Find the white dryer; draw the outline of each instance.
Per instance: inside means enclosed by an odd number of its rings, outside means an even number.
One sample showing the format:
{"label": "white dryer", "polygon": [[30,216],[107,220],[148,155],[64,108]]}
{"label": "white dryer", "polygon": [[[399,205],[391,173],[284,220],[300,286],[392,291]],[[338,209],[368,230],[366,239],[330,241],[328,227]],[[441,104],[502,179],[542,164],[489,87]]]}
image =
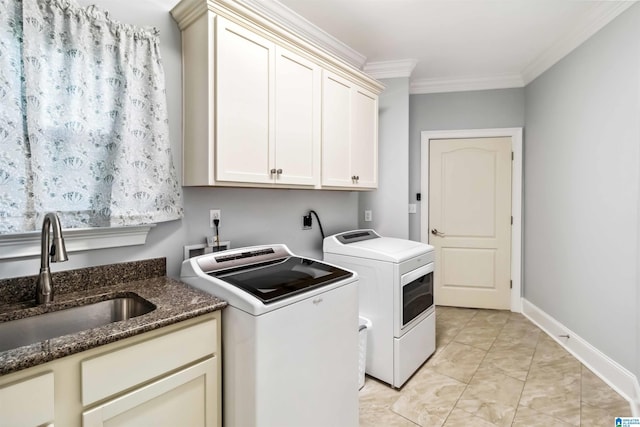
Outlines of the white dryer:
{"label": "white dryer", "polygon": [[358,292],[360,315],[371,320],[373,326],[367,332],[367,348],[366,373],[397,388],[402,386],[435,350],[435,310],[433,294],[433,277],[435,254],[432,246],[423,243],[402,239],[383,237],[369,229],[340,233],[323,239],[324,261],[356,271],[360,280]]}

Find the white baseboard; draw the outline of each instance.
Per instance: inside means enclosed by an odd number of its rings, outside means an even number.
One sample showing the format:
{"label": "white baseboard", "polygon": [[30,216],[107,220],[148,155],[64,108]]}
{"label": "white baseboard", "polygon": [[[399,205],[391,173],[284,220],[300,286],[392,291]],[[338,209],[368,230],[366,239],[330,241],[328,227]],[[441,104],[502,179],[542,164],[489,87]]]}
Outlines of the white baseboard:
{"label": "white baseboard", "polygon": [[[629,402],[633,416],[640,417],[640,385],[636,376],[613,360],[552,317],[530,302],[522,298],[522,314],[524,315],[563,347],[600,378]],[[569,335],[570,338],[564,338],[560,335]]]}

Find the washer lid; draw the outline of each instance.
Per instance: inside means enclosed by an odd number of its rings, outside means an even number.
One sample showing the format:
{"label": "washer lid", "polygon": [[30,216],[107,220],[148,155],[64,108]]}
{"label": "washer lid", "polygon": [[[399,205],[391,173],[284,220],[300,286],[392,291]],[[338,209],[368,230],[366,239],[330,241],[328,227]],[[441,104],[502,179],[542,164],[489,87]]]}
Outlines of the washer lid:
{"label": "washer lid", "polygon": [[[353,256],[370,259],[380,260],[392,262],[401,262],[428,252],[433,251],[433,246],[423,243],[410,240],[380,236],[372,230],[355,230],[327,237],[324,241],[323,245],[323,249],[325,253]],[[344,243],[344,236],[349,235],[356,236],[365,234],[368,236],[377,236],[377,238],[371,237],[360,239],[355,239],[350,243]]]}
{"label": "washer lid", "polygon": [[314,260],[292,256],[286,258],[274,260],[258,264],[248,265],[228,271],[214,272],[208,274],[239,288],[261,300],[264,304],[269,304],[291,296],[306,292],[335,282],[353,276],[351,272]]}

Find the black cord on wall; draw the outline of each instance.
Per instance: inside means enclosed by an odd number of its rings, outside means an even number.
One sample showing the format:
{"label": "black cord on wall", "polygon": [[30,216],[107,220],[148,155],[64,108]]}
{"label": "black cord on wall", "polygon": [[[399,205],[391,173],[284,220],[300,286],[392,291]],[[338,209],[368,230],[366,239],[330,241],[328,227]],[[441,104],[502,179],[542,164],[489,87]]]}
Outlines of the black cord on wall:
{"label": "black cord on wall", "polygon": [[315,216],[318,222],[318,223],[322,238],[324,241],[325,236],[321,222],[318,215],[314,210],[310,210],[308,215],[313,214]]}

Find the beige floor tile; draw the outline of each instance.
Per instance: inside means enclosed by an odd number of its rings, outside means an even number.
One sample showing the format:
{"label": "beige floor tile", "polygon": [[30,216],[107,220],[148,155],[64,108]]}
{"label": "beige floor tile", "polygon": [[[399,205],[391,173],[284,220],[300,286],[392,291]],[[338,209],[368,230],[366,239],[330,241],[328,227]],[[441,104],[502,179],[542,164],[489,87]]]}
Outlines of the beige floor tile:
{"label": "beige floor tile", "polygon": [[360,415],[359,426],[364,427],[379,427],[383,426],[394,427],[416,427],[416,424],[393,412],[388,408],[373,407],[373,408],[360,409]]}
{"label": "beige floor tile", "polygon": [[459,409],[454,409],[449,416],[445,422],[444,427],[457,427],[462,426],[485,427],[495,427],[496,425],[474,415]]}
{"label": "beige floor tile", "polygon": [[594,407],[583,404],[581,410],[581,427],[592,427],[611,426],[615,426],[614,418],[618,417],[631,416],[628,405],[624,414],[618,414],[614,410]]}
{"label": "beige floor tile", "polygon": [[[574,425],[578,425],[580,421],[580,375],[575,373],[570,364],[561,361],[555,364],[551,363],[544,367],[532,367],[523,390],[520,404]],[[561,367],[567,367],[567,372],[562,371]]]}
{"label": "beige floor tile", "polygon": [[481,349],[464,344],[453,342],[445,347],[443,351],[431,358],[426,364],[431,369],[441,374],[448,376],[464,383],[468,384],[477,369],[484,358],[487,352]]}
{"label": "beige floor tile", "polygon": [[436,311],[436,352],[399,391],[368,377],[364,387],[360,393],[360,426],[398,426],[402,427],[455,425],[532,427],[541,426],[612,426],[614,416],[631,416],[630,407],[626,401],[578,361],[552,338],[548,336],[521,314],[492,310],[480,310],[437,306]]}
{"label": "beige floor tile", "polygon": [[359,395],[360,405],[360,426],[382,426],[415,427],[415,424],[390,410],[392,403],[400,397],[400,393],[396,390],[370,377],[366,377],[364,386],[360,391]]}
{"label": "beige floor tile", "polygon": [[464,390],[466,385],[449,377],[423,367],[403,388],[400,396],[391,407],[392,411],[421,426],[441,426]]}
{"label": "beige floor tile", "polygon": [[502,327],[509,321],[511,312],[504,310],[479,310],[474,317],[469,320],[468,326],[476,326],[487,325],[497,327]]}
{"label": "beige floor tile", "polygon": [[493,369],[480,367],[458,401],[456,407],[496,425],[505,427],[510,426],[515,414],[525,381],[518,380]]}
{"label": "beige floor tile", "polygon": [[[612,389],[603,381],[587,368],[582,365],[582,376],[581,399],[583,406],[587,405],[591,408],[600,410],[611,417],[620,416],[620,417],[631,416],[631,409],[628,402]],[[595,411],[589,411],[590,414]]]}
{"label": "beige floor tile", "polygon": [[488,352],[481,365],[482,368],[490,368],[496,370],[516,379],[523,381],[527,378],[535,349],[531,348],[523,347],[517,344],[511,344],[505,343],[501,345],[495,344]]}
{"label": "beige floor tile", "polygon": [[572,425],[570,424],[547,415],[530,408],[523,406],[519,406],[512,424],[513,427],[572,427]]}
{"label": "beige floor tile", "polygon": [[533,363],[536,364],[557,361],[561,359],[577,360],[572,355],[546,334],[542,333],[539,337],[534,356]]}
{"label": "beige floor tile", "polygon": [[534,355],[527,378],[527,382],[533,381],[555,385],[580,384],[581,378],[581,363],[572,357],[545,362],[536,362]]}
{"label": "beige floor tile", "polygon": [[489,350],[493,344],[501,330],[503,326],[492,326],[488,324],[480,325],[476,324],[472,326],[468,325],[464,328],[455,336],[454,341],[460,343],[465,344],[485,350]]}
{"label": "beige floor tile", "polygon": [[442,349],[454,339],[460,332],[464,326],[463,324],[456,324],[452,322],[444,321],[439,321],[437,317],[436,322],[436,349]]}
{"label": "beige floor tile", "polygon": [[511,321],[505,325],[496,339],[494,345],[499,346],[511,346],[516,345],[520,347],[525,347],[533,350],[536,348],[541,331],[535,326],[529,322],[517,321]]}
{"label": "beige floor tile", "polygon": [[461,308],[457,307],[437,306],[436,309],[436,317],[439,317],[447,319],[463,320],[465,324],[479,312],[475,309]]}
{"label": "beige floor tile", "polygon": [[365,384],[359,393],[360,407],[366,406],[364,407],[376,406],[389,408],[394,401],[398,399],[401,395],[399,391],[379,381],[368,376],[365,376]]}

